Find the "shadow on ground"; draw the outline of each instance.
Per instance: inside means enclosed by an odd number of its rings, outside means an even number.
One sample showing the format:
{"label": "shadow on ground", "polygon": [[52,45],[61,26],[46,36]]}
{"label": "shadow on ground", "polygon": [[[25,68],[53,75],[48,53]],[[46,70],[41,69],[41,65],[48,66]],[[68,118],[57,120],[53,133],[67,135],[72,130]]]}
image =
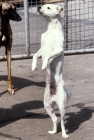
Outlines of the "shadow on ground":
{"label": "shadow on ground", "polygon": [[[13,135],[6,134],[4,133],[0,133],[0,136],[2,139],[5,138],[13,139],[18,140],[23,140],[21,138],[13,136]],[[5,139],[7,140],[9,139]]]}
{"label": "shadow on ground", "polygon": [[0,108],[0,115],[1,113],[0,118],[0,127],[4,127],[3,126],[13,122],[15,121],[23,118],[24,120],[24,118],[28,119],[32,119],[32,117],[34,116],[33,120],[35,118],[45,118],[49,115],[41,114],[32,112],[34,111],[32,110],[41,108],[45,107],[43,106],[43,102],[41,101],[33,100],[35,101],[30,101],[22,103],[17,104],[13,106],[9,109]]}
{"label": "shadow on ground", "polygon": [[[44,106],[43,107],[43,102],[41,101],[37,101],[37,100],[35,101],[30,101],[14,105],[15,106],[11,106],[13,107],[9,109],[0,108],[0,127],[2,127],[8,124],[16,121],[23,118],[24,119],[45,119],[49,117],[48,114],[42,113],[34,113],[33,110],[36,109],[43,108]],[[94,113],[94,108],[92,107],[85,107],[85,104],[78,104],[70,106],[73,107],[79,108],[79,111],[77,112],[66,113],[65,126],[68,131],[68,133],[72,133],[78,129],[80,125],[86,121],[87,121],[91,118],[93,113]],[[58,132],[62,131],[61,130],[61,127],[59,122],[58,127]],[[57,116],[60,116],[58,113]]]}
{"label": "shadow on ground", "polygon": [[[84,104],[78,103],[80,104],[72,105],[72,107],[80,108],[79,109],[79,111],[77,112],[66,113],[65,126],[66,130],[67,128],[67,133],[72,133],[77,130],[80,126],[80,125],[86,121],[90,120],[92,116],[92,115],[94,112],[94,108],[92,107],[85,107],[85,104]],[[61,127],[59,122],[58,127],[58,132],[62,131],[61,130]]]}
{"label": "shadow on ground", "polygon": [[[35,85],[33,86],[45,87],[45,82],[44,81],[40,82],[37,82],[23,78],[16,77],[12,76],[13,86],[13,87],[15,91],[16,92],[21,89],[25,88],[26,87],[32,86]],[[0,80],[2,81],[3,80],[7,81],[7,75],[3,75],[5,76],[0,76]],[[1,93],[0,92],[0,96],[6,93],[7,91],[7,90]],[[32,78],[31,77],[31,79],[32,79]]]}

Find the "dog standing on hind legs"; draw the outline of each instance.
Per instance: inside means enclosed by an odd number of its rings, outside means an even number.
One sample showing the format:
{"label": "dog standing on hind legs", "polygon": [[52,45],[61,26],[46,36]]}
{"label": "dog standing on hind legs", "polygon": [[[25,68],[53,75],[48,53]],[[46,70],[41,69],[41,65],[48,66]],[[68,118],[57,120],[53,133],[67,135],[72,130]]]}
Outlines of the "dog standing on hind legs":
{"label": "dog standing on hind legs", "polygon": [[5,46],[5,53],[7,58],[7,62],[8,76],[8,90],[11,95],[12,93],[13,95],[14,91],[12,87],[11,71],[11,55],[12,39],[12,32],[11,27],[9,21],[10,23],[10,20],[16,21],[20,21],[23,19],[17,14],[16,9],[16,8],[13,4],[7,3],[3,3],[1,4],[0,5],[0,47],[3,46]]}
{"label": "dog standing on hind legs", "polygon": [[36,65],[37,59],[38,57],[42,56],[42,69],[46,69],[46,86],[44,96],[44,106],[47,112],[51,118],[53,123],[53,129],[52,131],[48,131],[49,134],[52,134],[57,133],[57,118],[54,112],[54,103],[56,103],[58,105],[61,117],[61,121],[62,137],[66,138],[70,137],[66,134],[64,123],[65,107],[67,102],[71,95],[71,93],[70,89],[66,86],[65,85],[63,78],[62,70],[64,57],[64,46],[63,48],[64,40],[64,35],[63,35],[61,22],[60,13],[63,9],[59,6],[57,5],[47,4],[41,7],[38,7],[38,12],[47,19],[48,23],[48,27],[46,32],[42,34],[41,39],[41,47],[39,51],[34,55],[32,62],[32,70],[34,70],[36,69]]}

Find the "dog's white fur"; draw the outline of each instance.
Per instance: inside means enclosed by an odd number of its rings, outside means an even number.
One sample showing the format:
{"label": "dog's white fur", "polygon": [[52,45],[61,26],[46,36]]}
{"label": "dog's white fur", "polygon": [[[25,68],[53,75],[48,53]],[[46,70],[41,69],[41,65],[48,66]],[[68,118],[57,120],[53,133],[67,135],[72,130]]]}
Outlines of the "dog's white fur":
{"label": "dog's white fur", "polygon": [[62,133],[62,137],[66,138],[70,137],[66,134],[65,129],[64,122],[65,108],[67,100],[70,97],[71,93],[67,86],[66,87],[63,78],[62,69],[64,57],[64,49],[63,45],[64,41],[64,35],[63,35],[61,22],[60,13],[63,9],[59,6],[50,4],[47,4],[43,6],[38,8],[39,13],[43,16],[48,20],[48,27],[46,32],[42,34],[41,39],[41,47],[39,51],[34,55],[32,63],[32,70],[34,70],[36,69],[36,65],[37,59],[38,57],[42,56],[42,62],[43,60],[42,69],[46,69],[46,86],[44,96],[44,105],[47,112],[51,118],[53,122],[53,129],[52,131],[48,131],[49,134],[52,134],[57,133],[57,118],[54,112],[53,106],[55,102],[56,102],[59,108],[61,116],[61,123]]}

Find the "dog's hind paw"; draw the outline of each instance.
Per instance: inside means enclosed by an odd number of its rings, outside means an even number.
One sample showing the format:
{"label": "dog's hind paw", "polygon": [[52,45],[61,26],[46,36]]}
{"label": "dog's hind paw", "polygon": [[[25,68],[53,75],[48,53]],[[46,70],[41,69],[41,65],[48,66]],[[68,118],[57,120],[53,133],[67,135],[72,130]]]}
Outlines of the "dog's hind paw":
{"label": "dog's hind paw", "polygon": [[9,88],[8,87],[8,91],[10,95],[14,94],[14,90]]}
{"label": "dog's hind paw", "polygon": [[65,138],[69,138],[69,135],[65,134],[63,134],[62,137]]}
{"label": "dog's hind paw", "polygon": [[48,131],[49,134],[53,134],[57,133],[57,131]]}

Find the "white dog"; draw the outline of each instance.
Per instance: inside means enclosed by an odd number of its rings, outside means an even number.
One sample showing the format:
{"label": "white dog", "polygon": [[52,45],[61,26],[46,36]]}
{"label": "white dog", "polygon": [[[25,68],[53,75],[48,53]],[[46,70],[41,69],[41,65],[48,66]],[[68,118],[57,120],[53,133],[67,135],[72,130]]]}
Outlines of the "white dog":
{"label": "white dog", "polygon": [[65,86],[62,73],[62,69],[64,56],[64,49],[63,45],[64,41],[64,34],[63,36],[61,21],[59,13],[63,10],[60,6],[49,4],[47,4],[41,7],[38,7],[38,12],[48,20],[48,27],[46,32],[42,34],[41,39],[41,47],[39,51],[34,55],[32,63],[32,70],[34,70],[36,69],[36,65],[37,59],[38,57],[42,56],[42,62],[43,60],[42,69],[46,69],[46,86],[44,96],[44,105],[47,112],[50,116],[53,122],[53,129],[52,131],[48,131],[49,134],[52,134],[57,133],[57,118],[54,112],[53,106],[55,102],[56,102],[59,108],[61,116],[61,123],[62,133],[62,137],[66,138],[70,137],[66,134],[65,130],[64,121],[65,109],[66,103],[71,94],[70,90]]}

